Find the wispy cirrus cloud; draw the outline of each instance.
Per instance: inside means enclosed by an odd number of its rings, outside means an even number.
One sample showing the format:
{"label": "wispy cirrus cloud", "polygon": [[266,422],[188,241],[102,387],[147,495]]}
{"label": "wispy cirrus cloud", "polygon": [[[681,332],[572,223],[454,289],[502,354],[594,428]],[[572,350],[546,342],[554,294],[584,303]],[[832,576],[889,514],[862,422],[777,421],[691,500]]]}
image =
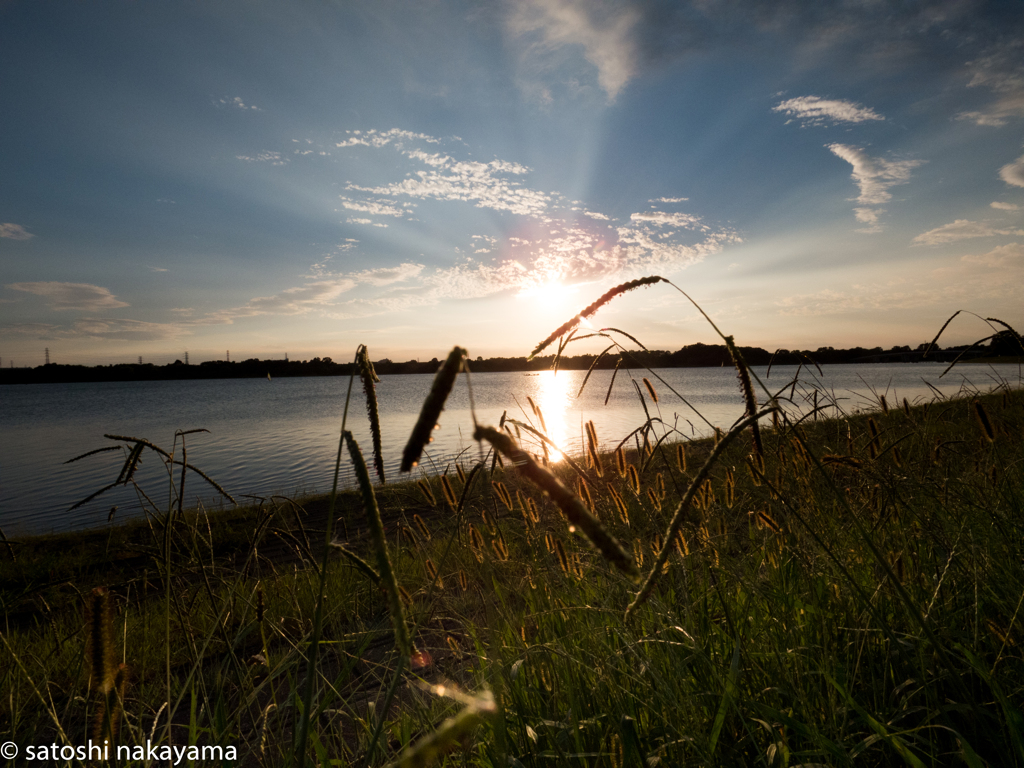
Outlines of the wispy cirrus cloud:
{"label": "wispy cirrus cloud", "polygon": [[226,107],[237,109],[251,111],[263,111],[255,105],[246,104],[241,97],[227,97],[218,99],[213,103],[220,108]]}
{"label": "wispy cirrus cloud", "polygon": [[408,214],[408,208],[413,207],[414,203],[405,203],[401,205],[395,205],[391,200],[376,200],[358,201],[348,197],[340,196],[342,206],[349,210],[371,214],[402,218]]}
{"label": "wispy cirrus cloud", "polygon": [[968,88],[985,87],[996,95],[995,100],[981,109],[961,112],[957,115],[958,119],[972,121],[981,126],[1002,127],[1012,119],[1024,117],[1024,45],[1019,39],[1009,43],[995,45],[986,54],[968,63],[967,68],[972,75]]}
{"label": "wispy cirrus cloud", "polygon": [[46,341],[61,340],[157,341],[174,339],[188,334],[188,329],[180,325],[171,323],[158,323],[127,319],[99,318],[83,318],[66,325],[43,323],[23,323],[4,326],[4,333]]}
{"label": "wispy cirrus cloud", "polygon": [[257,297],[238,307],[215,311],[193,321],[197,325],[224,324],[232,324],[236,319],[266,315],[299,315],[308,313],[319,307],[332,304],[344,293],[352,289],[357,283],[346,276],[333,278],[309,281],[305,285],[289,288],[270,296]]}
{"label": "wispy cirrus cloud", "polygon": [[783,101],[771,110],[788,115],[791,119],[787,122],[798,121],[804,126],[824,126],[842,123],[853,124],[871,121],[883,121],[885,118],[870,108],[845,100],[827,99],[815,96],[802,96]]}
{"label": "wispy cirrus cloud", "polygon": [[4,238],[16,240],[27,240],[35,236],[28,232],[20,225],[13,223],[0,223],[0,238]]}
{"label": "wispy cirrus cloud", "polygon": [[834,154],[852,165],[853,171],[851,175],[861,192],[856,200],[861,206],[854,209],[857,220],[868,225],[858,231],[866,233],[873,233],[881,231],[879,217],[885,210],[868,206],[879,206],[890,201],[893,197],[888,190],[893,186],[908,183],[912,169],[922,164],[921,160],[906,160],[892,161],[870,156],[861,148],[843,144],[833,143],[825,146]]}
{"label": "wispy cirrus cloud", "polygon": [[776,302],[778,315],[790,317],[808,317],[838,315],[868,311],[875,312],[887,312],[933,306],[949,299],[937,295],[935,291],[923,285],[910,285],[897,280],[892,282],[867,285],[856,285],[842,290],[826,289],[811,293],[784,297]]}
{"label": "wispy cirrus cloud", "polygon": [[268,162],[272,165],[277,166],[285,165],[289,160],[279,152],[275,151],[262,151],[254,155],[237,155],[236,159],[248,162]]}
{"label": "wispy cirrus cloud", "polygon": [[24,282],[8,284],[7,288],[43,297],[50,309],[60,311],[72,310],[91,311],[128,307],[128,303],[119,300],[106,288],[90,284],[63,282]]}
{"label": "wispy cirrus cloud", "polygon": [[916,245],[935,245],[982,237],[1000,236],[1024,236],[1024,230],[1018,229],[1002,229],[994,227],[987,222],[980,222],[963,219],[959,219],[916,236],[912,242]]}
{"label": "wispy cirrus cloud", "polygon": [[403,263],[394,267],[383,267],[349,273],[348,278],[356,282],[377,286],[387,286],[417,278],[425,268],[423,264],[413,263]]}

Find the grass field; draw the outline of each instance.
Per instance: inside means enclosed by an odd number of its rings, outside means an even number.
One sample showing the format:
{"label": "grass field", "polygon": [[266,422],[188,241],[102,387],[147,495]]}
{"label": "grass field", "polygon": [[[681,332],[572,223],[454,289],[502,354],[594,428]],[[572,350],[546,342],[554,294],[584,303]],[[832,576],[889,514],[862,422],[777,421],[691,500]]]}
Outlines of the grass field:
{"label": "grass field", "polygon": [[[480,450],[438,476],[375,484],[350,434],[339,445],[339,461],[355,461],[361,490],[296,501],[275,497],[250,508],[208,515],[175,507],[183,477],[175,469],[165,506],[138,524],[85,534],[11,542],[0,549],[0,592],[4,614],[0,671],[0,741],[60,747],[110,739],[132,757],[111,764],[156,764],[138,744],[181,749],[181,764],[204,764],[203,746],[236,750],[231,765],[406,765],[751,766],[1024,766],[1024,615],[1024,392],[1010,387],[922,404],[880,401],[872,413],[842,414],[831,408],[800,414],[786,402],[788,386],[769,400],[746,375],[748,417],[762,407],[761,433],[724,426],[717,439],[682,442],[638,406],[638,431],[621,446],[590,444],[585,456],[554,463],[539,436],[515,423],[486,433]],[[426,437],[435,420],[464,357],[455,349],[425,403]],[[372,367],[361,347],[365,386],[372,390]],[[673,394],[642,386],[647,402]]]}

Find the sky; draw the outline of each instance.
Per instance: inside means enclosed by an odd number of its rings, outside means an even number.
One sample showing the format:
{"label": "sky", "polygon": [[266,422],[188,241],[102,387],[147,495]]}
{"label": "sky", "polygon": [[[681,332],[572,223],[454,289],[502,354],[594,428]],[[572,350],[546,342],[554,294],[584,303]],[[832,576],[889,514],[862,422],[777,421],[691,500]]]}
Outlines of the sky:
{"label": "sky", "polygon": [[[523,0],[480,3],[449,0],[131,1],[0,0],[0,365],[77,364],[250,358],[349,359],[365,343],[373,359],[442,359],[455,343],[477,356],[520,356],[610,287],[637,277],[660,274],[684,290],[738,343],[770,349],[901,345],[928,342],[957,309],[1024,327],[1024,17],[1020,3],[976,0],[805,2],[801,0]],[[695,342],[715,343],[713,331],[681,294],[662,283],[621,296],[592,318],[593,326],[624,329],[650,348],[674,350]],[[981,319],[964,313],[945,331],[943,343],[972,342],[991,332]]]}

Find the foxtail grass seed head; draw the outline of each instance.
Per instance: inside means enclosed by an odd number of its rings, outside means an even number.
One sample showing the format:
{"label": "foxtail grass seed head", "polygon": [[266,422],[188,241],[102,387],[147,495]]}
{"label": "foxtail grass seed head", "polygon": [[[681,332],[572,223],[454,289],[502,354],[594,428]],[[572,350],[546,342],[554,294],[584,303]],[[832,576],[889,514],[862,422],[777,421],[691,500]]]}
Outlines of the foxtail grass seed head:
{"label": "foxtail grass seed head", "polygon": [[450,482],[447,475],[441,475],[441,484],[444,497],[449,506],[453,511],[457,508],[458,504],[454,491],[451,486]]}
{"label": "foxtail grass seed head", "polygon": [[594,502],[587,483],[580,479],[577,482],[577,494],[586,505],[589,510],[596,515]]}
{"label": "foxtail grass seed head", "polygon": [[868,446],[870,458],[873,460],[877,458],[879,451],[879,431],[873,417],[868,417],[868,424],[871,434],[871,439]]}
{"label": "foxtail grass seed head", "polygon": [[726,475],[725,484],[725,504],[728,509],[732,509],[735,502],[735,478],[732,470],[729,470]]}
{"label": "foxtail grass seed head", "polygon": [[417,486],[427,502],[432,506],[436,507],[437,505],[436,499],[428,483],[424,478],[417,481]]}
{"label": "foxtail grass seed head", "polygon": [[910,417],[911,413],[910,409],[910,405],[907,398],[905,396],[902,401],[902,406],[904,413],[907,417]]}
{"label": "foxtail grass seed head", "polygon": [[710,478],[704,481],[703,487],[705,494],[705,500],[706,506],[711,506],[717,502],[717,498]]}
{"label": "foxtail grass seed head", "polygon": [[385,484],[385,474],[381,442],[381,433],[377,399],[375,389],[375,383],[379,383],[380,379],[375,372],[366,345],[360,345],[357,351],[356,360],[365,396],[368,418],[370,423],[374,465],[377,474],[381,484]]}
{"label": "foxtail grass seed head", "polygon": [[535,501],[531,498],[527,498],[527,505],[529,513],[534,524],[540,523],[540,517],[538,508]]}
{"label": "foxtail grass seed head", "polygon": [[639,539],[635,539],[633,543],[633,549],[634,559],[638,568],[642,568],[644,563],[644,549],[643,545]]}
{"label": "foxtail grass seed head", "polygon": [[506,487],[502,481],[493,481],[492,486],[501,503],[505,506],[507,510],[512,511],[512,502],[511,497]]}
{"label": "foxtail grass seed head", "polygon": [[617,447],[615,454],[617,472],[620,477],[624,477],[626,473],[626,469],[627,465],[624,452],[621,445]]}
{"label": "foxtail grass seed head", "polygon": [[666,496],[667,492],[663,474],[660,472],[656,474],[656,484],[658,492],[659,498],[663,500]]}
{"label": "foxtail grass seed head", "polygon": [[557,339],[576,328],[582,320],[591,316],[599,309],[617,296],[640,287],[666,281],[661,276],[649,276],[618,285],[604,294],[578,314],[558,328],[543,341],[538,344],[530,354],[528,359],[532,359]]}
{"label": "foxtail grass seed head", "polygon": [[[546,424],[542,410],[539,406],[535,406],[535,412],[540,425],[541,432],[547,435],[547,429]],[[542,443],[542,447],[547,445]]]}
{"label": "foxtail grass seed head", "polygon": [[553,688],[553,675],[549,663],[542,660],[538,666],[538,677],[540,685],[546,691],[551,692]]}
{"label": "foxtail grass seed head", "polygon": [[120,722],[123,711],[123,704],[126,692],[130,670],[126,664],[120,663],[115,673],[112,688],[98,703],[94,722],[93,737],[96,743],[107,741],[116,742],[119,731]]}
{"label": "foxtail grass seed head", "polygon": [[749,454],[747,457],[747,465],[748,471],[755,486],[759,487],[761,484],[761,479],[764,473],[764,462],[763,457],[755,454]]}
{"label": "foxtail grass seed head", "polygon": [[1000,644],[1012,647],[1016,645],[1015,640],[1008,630],[1004,628],[991,619],[986,619],[986,626],[988,630]]}
{"label": "foxtail grass seed head", "polygon": [[438,589],[444,590],[444,584],[443,579],[440,578],[436,567],[432,560],[428,558],[425,562],[425,569],[430,580],[436,584]]}
{"label": "foxtail grass seed head", "polygon": [[501,537],[496,537],[491,540],[491,545],[496,557],[498,561],[503,562],[508,561],[509,557],[509,553],[506,545],[504,541]]}
{"label": "foxtail grass seed head", "polygon": [[681,443],[676,443],[675,450],[678,469],[682,473],[687,473],[687,464],[685,444],[680,442]]}
{"label": "foxtail grass seed head", "polygon": [[658,403],[659,399],[656,391],[652,384],[648,378],[644,377],[642,380],[651,398],[654,403]]}
{"label": "foxtail grass seed head", "polygon": [[111,691],[116,673],[114,658],[111,597],[109,591],[104,587],[96,587],[89,595],[86,612],[87,637],[86,648],[86,658],[90,681],[90,688],[104,695]]}
{"label": "foxtail grass seed head", "polygon": [[635,467],[631,464],[627,466],[627,480],[631,489],[635,495],[639,496],[641,490],[639,476]]}
{"label": "foxtail grass seed head", "polygon": [[682,531],[678,531],[673,542],[680,557],[683,558],[689,555],[690,551],[688,543]]}
{"label": "foxtail grass seed head", "polygon": [[397,526],[397,530],[400,537],[405,539],[409,545],[416,548],[420,548],[420,542],[417,535],[413,529],[400,523]]}
{"label": "foxtail grass seed head", "polygon": [[456,471],[460,481],[464,485],[466,482],[466,475],[464,470],[461,465],[461,464],[456,463]]}
{"label": "foxtail grass seed head", "polygon": [[561,570],[563,574],[570,575],[570,568],[563,544],[560,538],[554,537],[555,553]]}
{"label": "foxtail grass seed head", "polygon": [[[746,406],[746,416],[752,416],[758,412],[758,405],[747,365],[732,336],[725,336],[724,340],[737,370],[737,375]],[[754,420],[751,424],[751,432],[754,451],[757,455],[763,455],[763,448],[758,421]],[[716,427],[716,443],[718,439]]]}
{"label": "foxtail grass seed head", "polygon": [[879,396],[879,403],[882,410],[885,415],[889,415],[889,408],[887,400],[884,394]]}
{"label": "foxtail grass seed head", "polygon": [[656,493],[651,489],[647,489],[646,493],[648,500],[650,504],[656,511],[660,512],[662,508],[661,502]]}
{"label": "foxtail grass seed head", "polygon": [[481,512],[481,519],[485,527],[493,533],[497,532],[497,527],[487,510],[483,509]]}
{"label": "foxtail grass seed head", "polygon": [[582,580],[585,576],[582,559],[580,553],[578,552],[573,555],[572,562],[572,568],[573,572],[577,578]]}
{"label": "foxtail grass seed head", "polygon": [[413,603],[413,600],[411,595],[406,588],[399,585],[398,588],[399,597],[404,607],[411,607]]}
{"label": "foxtail grass seed head", "polygon": [[984,406],[980,400],[974,400],[973,405],[973,409],[977,420],[988,442],[994,442],[996,436],[995,431]]}
{"label": "foxtail grass seed head", "polygon": [[417,465],[426,444],[432,440],[432,432],[436,427],[445,403],[454,385],[457,375],[461,369],[463,361],[467,353],[463,348],[455,346],[452,350],[436,374],[429,394],[422,407],[417,421],[404,450],[400,468],[402,472],[408,472]]}
{"label": "foxtail grass seed head", "polygon": [[427,541],[431,541],[431,534],[423,518],[418,513],[413,515],[413,520],[415,525],[424,539]]}
{"label": "foxtail grass seed head", "polygon": [[505,454],[525,477],[547,494],[570,523],[570,530],[577,530],[585,536],[602,555],[608,561],[633,580],[639,580],[639,573],[619,543],[586,507],[583,502],[546,469],[537,464],[506,435],[492,428],[480,426],[474,432],[474,439],[488,441],[499,451]]}
{"label": "foxtail grass seed head", "polygon": [[549,553],[553,553],[555,546],[554,542],[554,538],[549,531],[545,533],[545,548]]}
{"label": "foxtail grass seed head", "polygon": [[758,527],[767,528],[776,533],[781,533],[782,529],[781,525],[765,510],[759,510],[756,514],[756,520]]}
{"label": "foxtail grass seed head", "polygon": [[396,647],[404,658],[410,658],[413,648],[398,584],[392,567],[378,505],[364,460],[357,444],[351,432],[345,431],[343,435],[354,468],[369,526],[377,561],[381,583],[388,597],[390,613],[395,634]]}
{"label": "foxtail grass seed head", "polygon": [[475,557],[479,563],[484,563],[484,551],[485,543],[483,537],[471,522],[469,525],[469,537],[470,547]]}
{"label": "foxtail grass seed head", "polygon": [[458,579],[460,588],[463,593],[468,592],[468,580],[465,571],[460,569],[458,573]]}
{"label": "foxtail grass seed head", "polygon": [[608,750],[611,768],[623,768],[624,754],[621,738],[618,733],[614,733],[609,737]]}
{"label": "foxtail grass seed head", "polygon": [[625,503],[620,495],[614,487],[609,486],[607,490],[619,515],[621,521],[628,526],[630,523],[628,509]]}
{"label": "foxtail grass seed head", "polygon": [[593,421],[588,421],[586,425],[587,449],[588,460],[598,476],[603,478],[603,466],[595,427]]}

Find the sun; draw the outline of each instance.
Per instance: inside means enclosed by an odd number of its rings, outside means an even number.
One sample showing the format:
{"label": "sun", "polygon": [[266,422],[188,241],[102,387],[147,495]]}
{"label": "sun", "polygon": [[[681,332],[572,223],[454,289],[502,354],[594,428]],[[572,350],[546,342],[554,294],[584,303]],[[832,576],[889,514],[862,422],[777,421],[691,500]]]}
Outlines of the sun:
{"label": "sun", "polygon": [[549,312],[560,315],[567,312],[571,314],[578,310],[574,308],[578,298],[578,287],[566,286],[556,279],[524,288],[517,293],[517,298],[528,301],[540,311]]}

